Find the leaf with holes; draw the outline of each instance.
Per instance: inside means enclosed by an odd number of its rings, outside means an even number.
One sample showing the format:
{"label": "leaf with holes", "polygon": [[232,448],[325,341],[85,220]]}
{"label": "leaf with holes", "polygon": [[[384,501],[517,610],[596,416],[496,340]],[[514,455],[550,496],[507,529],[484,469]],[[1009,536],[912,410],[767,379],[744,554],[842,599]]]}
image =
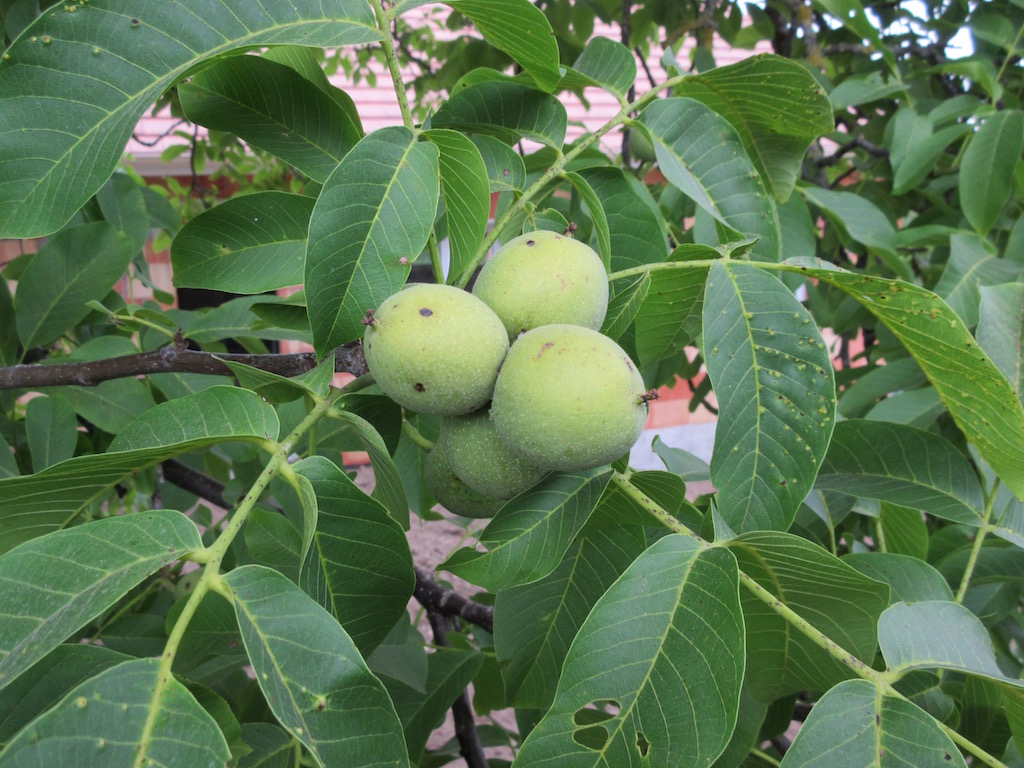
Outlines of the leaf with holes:
{"label": "leaf with holes", "polygon": [[784,530],[789,527],[801,502],[809,493],[829,443],[835,419],[835,382],[828,350],[810,314],[781,281],[752,266],[740,262],[716,262],[709,271],[704,301],[703,349],[708,372],[719,403],[719,422],[711,464],[712,480],[718,490],[718,508],[725,521],[737,532],[764,529]]}
{"label": "leaf with holes", "polygon": [[586,531],[573,545],[554,571],[539,581],[499,591],[495,600],[494,641],[498,660],[503,663],[502,675],[510,703],[516,707],[541,708],[550,706],[568,648],[595,603],[642,551],[646,544],[640,527],[613,525]]}
{"label": "leaf with holes", "polygon": [[[270,0],[241,6],[221,0],[181,0],[171,4],[157,0],[137,0],[129,9],[111,0],[98,0],[73,6],[76,12],[43,13],[7,51],[0,65],[0,187],[0,237],[31,237],[47,234],[61,227],[109,178],[142,114],[179,78],[210,57],[239,48],[291,43],[309,46],[340,46],[380,40],[370,6],[360,0],[339,0],[327,8],[318,0]],[[53,123],[54,109],[62,115],[60,131]],[[75,185],[65,184],[73,175]]]}
{"label": "leaf with holes", "polygon": [[515,762],[517,768],[540,766],[627,768],[650,765],[681,766],[710,764],[728,744],[736,722],[744,668],[744,627],[739,603],[737,566],[732,554],[721,548],[705,549],[687,535],[668,535],[658,541],[635,561],[595,605],[569,648],[552,706],[524,742]]}

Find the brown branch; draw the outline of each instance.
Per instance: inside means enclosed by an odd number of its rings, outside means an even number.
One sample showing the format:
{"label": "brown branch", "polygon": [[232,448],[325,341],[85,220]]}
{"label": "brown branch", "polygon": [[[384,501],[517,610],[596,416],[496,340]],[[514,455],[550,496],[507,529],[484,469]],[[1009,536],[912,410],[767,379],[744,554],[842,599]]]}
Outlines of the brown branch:
{"label": "brown branch", "polygon": [[[25,388],[30,389],[65,385],[82,386],[95,386],[107,380],[170,372],[216,375],[232,375],[231,369],[223,361],[240,363],[289,378],[306,372],[318,365],[315,353],[279,354],[219,354],[179,348],[176,344],[153,351],[89,362],[50,364],[22,364],[0,369],[0,390]],[[335,370],[360,376],[368,372],[361,344],[353,342],[335,349]]]}
{"label": "brown branch", "polygon": [[493,608],[476,602],[443,587],[431,578],[430,573],[421,568],[415,567],[416,583],[414,598],[429,611],[433,610],[447,616],[457,616],[480,627],[488,632],[493,634]]}
{"label": "brown branch", "polygon": [[[460,746],[460,753],[469,768],[488,768],[489,764],[478,735],[472,708],[467,690],[462,690],[451,706],[455,729],[455,734]],[[434,636],[435,644],[442,647],[449,646],[446,637],[450,627],[448,618],[437,611],[428,609],[428,617]]]}

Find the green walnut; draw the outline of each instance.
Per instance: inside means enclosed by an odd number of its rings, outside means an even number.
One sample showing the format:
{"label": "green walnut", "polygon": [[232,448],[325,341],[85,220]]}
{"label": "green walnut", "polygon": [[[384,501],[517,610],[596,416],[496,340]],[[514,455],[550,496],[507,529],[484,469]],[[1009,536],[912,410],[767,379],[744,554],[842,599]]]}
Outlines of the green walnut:
{"label": "green walnut", "polygon": [[449,286],[434,284],[415,284],[389,297],[372,315],[368,313],[364,344],[367,366],[381,389],[397,403],[415,412],[438,415],[460,415],[474,411],[489,402],[498,372],[508,348],[508,338],[501,321],[486,304],[468,292]]}
{"label": "green walnut", "polygon": [[551,325],[532,330],[519,337],[512,345],[496,384],[490,413],[500,438],[512,449],[542,468],[564,471],[588,469],[609,463],[626,453],[640,436],[648,413],[648,395],[639,371],[622,348],[610,339],[593,330],[571,325]]}
{"label": "green walnut", "polygon": [[504,501],[487,497],[474,491],[458,478],[452,469],[442,450],[435,446],[427,455],[424,464],[424,480],[429,491],[444,508],[457,515],[472,518],[488,518],[497,513]]}
{"label": "green walnut", "polygon": [[606,316],[609,294],[606,270],[599,256],[588,246],[566,235],[541,230],[520,236],[510,241],[491,257],[481,270],[472,292],[491,307],[500,318],[512,339],[522,332],[545,325],[556,324],[571,324],[599,330]]}
{"label": "green walnut", "polygon": [[498,436],[496,429],[486,409],[465,416],[449,417],[442,420],[440,437],[437,444],[443,451],[455,475],[471,489],[489,498],[509,499],[537,483],[547,472],[535,466],[522,456],[510,450]]}

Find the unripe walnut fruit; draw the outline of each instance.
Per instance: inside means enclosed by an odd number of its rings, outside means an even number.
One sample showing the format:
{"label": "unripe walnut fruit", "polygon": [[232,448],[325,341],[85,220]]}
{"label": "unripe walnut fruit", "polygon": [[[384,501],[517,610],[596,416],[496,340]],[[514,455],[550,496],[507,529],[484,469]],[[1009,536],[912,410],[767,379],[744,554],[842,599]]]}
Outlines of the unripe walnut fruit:
{"label": "unripe walnut fruit", "polygon": [[485,497],[471,489],[455,475],[442,450],[435,446],[427,455],[424,464],[424,477],[427,488],[438,502],[446,509],[453,513],[464,517],[477,518],[493,517],[505,501]]}
{"label": "unripe walnut fruit", "polygon": [[364,350],[368,368],[383,391],[403,407],[420,413],[440,415],[458,415],[472,412],[488,402],[500,367],[508,347],[508,338],[501,321],[487,305],[466,291],[439,284],[415,284],[389,297],[367,321]]}
{"label": "unripe walnut fruit", "polygon": [[648,411],[644,382],[635,365],[615,342],[593,330],[572,325],[550,325],[527,332],[514,342],[503,365],[496,384],[490,413],[500,438],[513,449],[540,467],[561,471],[582,470],[607,464],[625,454],[634,444],[642,432]]}
{"label": "unripe walnut fruit", "polygon": [[514,338],[523,331],[550,324],[571,324],[599,330],[606,316],[609,292],[606,270],[600,258],[589,246],[566,235],[540,230],[514,238],[493,255],[481,270],[472,292],[489,305],[502,320],[510,338]]}
{"label": "unripe walnut fruit", "polygon": [[487,411],[482,410],[465,416],[449,417],[442,420],[440,437],[436,447],[442,449],[455,475],[471,489],[489,498],[509,499],[537,483],[546,473],[512,450],[500,439]]}

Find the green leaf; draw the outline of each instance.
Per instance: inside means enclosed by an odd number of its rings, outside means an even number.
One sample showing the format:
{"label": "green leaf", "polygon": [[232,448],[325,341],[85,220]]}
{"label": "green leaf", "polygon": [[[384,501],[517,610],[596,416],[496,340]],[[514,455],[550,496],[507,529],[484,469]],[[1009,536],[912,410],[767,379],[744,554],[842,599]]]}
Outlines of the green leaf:
{"label": "green leaf", "polygon": [[621,43],[602,36],[594,36],[587,44],[572,66],[574,70],[608,91],[621,101],[626,99],[630,88],[635,82],[637,71],[636,59],[631,51]]}
{"label": "green leaf", "polygon": [[411,553],[403,530],[383,506],[366,495],[347,474],[324,457],[311,457],[296,465],[294,470],[309,479],[317,499],[318,517],[312,543],[303,560],[299,581],[300,586],[337,619],[363,656],[368,655],[384,638],[405,610],[412,595],[416,582]]}
{"label": "green leaf", "polygon": [[297,45],[272,46],[261,55],[263,59],[286,65],[329,95],[331,99],[345,111],[358,132],[359,139],[365,135],[357,108],[352,98],[342,90],[331,83],[321,61],[324,53],[316,49]]}
{"label": "green leaf", "polygon": [[492,135],[508,143],[513,143],[521,138],[531,139],[560,150],[564,143],[568,119],[565,108],[559,100],[549,94],[524,84],[507,80],[486,80],[456,90],[431,119],[431,128],[453,128],[468,132]]}
{"label": "green leaf", "polygon": [[891,553],[909,555],[921,560],[927,559],[929,538],[928,525],[920,510],[884,502],[880,506],[879,523],[882,527],[882,535],[885,541],[885,551]]}
{"label": "green leaf", "polygon": [[803,63],[772,55],[757,55],[728,66],[720,67],[686,78],[678,88],[678,94],[698,100],[726,119],[736,131],[766,186],[779,202],[788,199],[800,175],[803,159],[811,142],[834,129],[832,106],[827,95]]}
{"label": "green leaf", "polygon": [[459,549],[438,567],[492,591],[528,583],[543,578],[555,569],[577,534],[588,520],[610,479],[612,472],[607,466],[586,471],[555,473],[504,505],[478,537],[480,542],[490,548],[485,552],[467,548]]}
{"label": "green leaf", "polygon": [[301,561],[302,536],[295,526],[282,514],[256,506],[250,513],[243,530],[246,549],[253,562],[278,570],[294,582],[299,581],[299,568]]}
{"label": "green leaf", "polygon": [[104,671],[75,688],[50,710],[27,726],[0,753],[0,764],[17,768],[43,764],[85,768],[97,765],[123,766],[140,764],[161,765],[225,765],[230,758],[229,747],[216,722],[182,684],[162,670],[160,658],[146,658],[127,661]]}
{"label": "green leaf", "polygon": [[56,647],[73,632],[113,604],[129,590],[158,569],[202,547],[197,526],[180,513],[168,510],[159,510],[98,520],[66,531],[58,531],[23,544],[0,557],[0,582],[5,599],[5,619],[0,628],[0,689]]}
{"label": "green leaf", "polygon": [[490,192],[511,191],[522,191],[525,187],[527,182],[525,165],[522,158],[513,148],[496,138],[486,135],[472,135],[471,140],[479,151],[486,167]]}
{"label": "green leaf", "polygon": [[868,766],[891,768],[898,766],[949,766],[953,768],[967,768],[960,752],[933,717],[914,704],[903,699],[881,693],[873,683],[863,680],[851,680],[842,683],[826,693],[815,705],[782,761],[782,768],[861,768]]}
{"label": "green leaf", "polygon": [[232,387],[217,386],[191,396],[163,403],[148,411],[132,423],[111,442],[108,452],[130,451],[175,445],[206,444],[213,435],[244,435],[272,441],[277,439],[279,424],[275,410],[253,393]]}
{"label": "green leaf", "polygon": [[791,270],[827,283],[849,294],[887,326],[916,360],[936,390],[958,427],[1019,498],[1024,498],[1024,464],[1019,460],[1024,453],[1024,408],[1006,379],[981,349],[957,315],[933,293],[912,284],[835,270],[794,265]]}
{"label": "green leaf", "polygon": [[481,665],[484,656],[478,651],[440,647],[428,656],[428,674],[424,691],[420,692],[402,683],[393,684],[388,688],[396,710],[403,726],[410,759],[414,764],[419,764],[431,733],[440,726],[453,702],[469,686]]}
{"label": "green leaf", "polygon": [[[86,316],[91,311],[86,302],[104,298],[127,268],[135,251],[134,245],[129,237],[108,222],[94,222],[64,230],[51,238],[34,257],[19,279],[15,305],[19,338],[26,349],[51,343]],[[0,121],[0,147],[3,143],[2,125]]]}
{"label": "green leaf", "polygon": [[[795,535],[775,532],[758,532],[741,535],[728,543],[742,570],[825,635],[859,659],[870,662],[876,649],[876,622],[889,603],[889,587],[863,575],[827,551]],[[852,675],[851,671],[834,660],[816,644],[802,635],[770,608],[753,595],[743,593],[741,597],[747,631],[748,685],[754,697],[766,702],[805,689],[823,691]]]}
{"label": "green leaf", "polygon": [[1014,283],[980,288],[979,320],[977,330],[977,341],[1017,393],[1018,400],[1024,402],[1024,283]]}
{"label": "green leaf", "polygon": [[262,442],[277,435],[278,424],[274,410],[253,393],[235,388],[218,386],[153,408],[126,429],[111,445],[107,453],[79,456],[32,475],[0,480],[0,554],[19,544],[68,525],[83,508],[135,472],[181,453],[221,442],[239,441]]}
{"label": "green leaf", "polygon": [[953,601],[953,593],[945,579],[937,570],[922,559],[905,555],[882,552],[851,553],[843,558],[843,562],[851,566],[866,576],[889,585],[891,590],[890,597],[890,605],[901,602],[914,603],[937,600]]}
{"label": "green leaf", "polygon": [[568,651],[553,704],[523,744],[515,763],[525,768],[546,763],[575,768],[582,766],[630,767],[648,765],[682,766],[710,764],[725,748],[735,727],[744,668],[744,630],[738,595],[738,576],[734,558],[722,548],[703,549],[689,536],[669,534],[643,553],[594,606]]}
{"label": "green leaf", "polygon": [[291,737],[282,729],[269,723],[250,722],[242,724],[242,741],[253,750],[238,762],[238,768],[291,768],[294,764],[295,749]]}
{"label": "green leaf", "polygon": [[110,434],[116,434],[149,409],[157,405],[146,382],[137,379],[127,378],[104,381],[94,387],[69,387],[56,389],[60,395],[68,400],[77,415],[97,428]]}
{"label": "green leaf", "polygon": [[271,709],[281,724],[308,749],[319,763],[326,766],[357,764],[364,768],[409,766],[401,724],[384,686],[372,675],[349,636],[329,613],[278,572],[258,566],[242,566],[223,577],[234,594],[236,612],[244,643],[258,682]]}
{"label": "green leaf", "polygon": [[74,643],[68,643],[57,647],[4,689],[3,695],[0,699],[0,744],[6,744],[24,726],[51,707],[71,690],[86,680],[115,665],[127,661],[130,657],[102,646]]}
{"label": "green leaf", "polygon": [[1024,147],[1024,113],[1017,109],[1005,109],[989,117],[969,141],[960,166],[959,181],[960,202],[964,215],[977,232],[982,235],[987,234],[1009,200],[1013,190],[1013,174]]}
{"label": "green leaf", "polygon": [[409,529],[409,506],[398,468],[381,436],[372,424],[351,410],[343,410],[332,414],[351,428],[361,443],[363,448],[369,455],[374,470],[375,482],[372,497],[384,505],[393,519],[397,521],[405,531]]}
{"label": "green leaf", "polygon": [[647,296],[651,282],[650,273],[646,272],[639,275],[610,282],[610,295],[606,315],[600,331],[604,335],[614,340],[618,340],[633,322]]}
{"label": "green leaf", "polygon": [[606,272],[610,267],[612,255],[612,245],[608,217],[602,201],[595,192],[585,177],[573,171],[564,173],[566,179],[571,183],[589,210],[598,247],[597,251],[605,267]]}
{"label": "green leaf", "polygon": [[12,294],[5,275],[0,274],[0,364],[6,367],[17,363],[19,342],[16,330],[16,318]]}
{"label": "green leaf", "polygon": [[660,169],[671,182],[717,220],[746,235],[760,238],[753,253],[759,260],[776,261],[780,259],[778,214],[737,133],[725,118],[698,101],[686,98],[658,99],[643,111],[639,119],[652,135]]}
{"label": "green leaf", "polygon": [[[652,270],[646,296],[636,315],[636,347],[638,362],[642,368],[671,357],[693,342],[700,329],[699,320],[708,271],[706,267],[691,267],[683,265],[678,268]],[[717,258],[720,254],[708,246],[686,244],[673,251],[673,261],[682,256]]]}
{"label": "green leaf", "polygon": [[366,310],[377,307],[405,283],[410,266],[426,245],[440,196],[437,146],[418,140],[409,129],[398,127],[385,128],[368,135],[349,152],[327,180],[311,215],[305,263],[305,278],[307,305],[317,353],[321,357],[342,343],[362,337]]}
{"label": "green leaf", "polygon": [[704,460],[685,450],[666,445],[657,434],[652,442],[652,448],[665,465],[667,470],[680,477],[686,482],[695,482],[710,480],[710,467]]}
{"label": "green leaf", "polygon": [[477,146],[463,134],[450,130],[434,130],[423,133],[424,138],[438,147],[442,197],[444,201],[450,251],[450,263],[446,279],[449,284],[456,284],[472,260],[485,235],[490,211],[490,190],[488,170]]}
{"label": "green leaf", "polygon": [[703,351],[709,375],[719,403],[719,422],[711,464],[712,480],[717,489],[719,511],[729,526],[738,532],[767,529],[786,530],[810,490],[829,443],[835,421],[835,381],[828,350],[810,314],[779,279],[745,263],[717,261],[709,271],[704,303]]}
{"label": "green leaf", "polygon": [[581,169],[577,175],[583,178],[589,185],[604,211],[609,235],[610,267],[613,272],[641,265],[665,261],[668,257],[668,247],[663,221],[656,210],[651,208],[640,195],[620,168],[609,167]]}
{"label": "green leaf", "polygon": [[[270,0],[241,9],[222,0],[187,0],[168,5],[160,0],[139,0],[128,11],[109,0],[98,0],[68,12],[43,14],[8,50],[0,66],[0,196],[0,237],[22,238],[43,235],[58,229],[101,187],[119,162],[133,130],[146,110],[183,75],[205,59],[241,47],[292,43],[310,46],[339,46],[380,40],[370,5],[360,0],[340,0],[327,9],[317,0]],[[54,109],[62,115],[60,132],[53,130]],[[72,175],[75,179],[73,191],[66,182]]]}
{"label": "green leaf", "polygon": [[34,397],[27,403],[25,411],[25,427],[32,459],[33,468],[36,472],[72,457],[75,451],[78,438],[76,414],[70,403],[60,395]]}
{"label": "green leaf", "polygon": [[849,238],[864,245],[901,279],[913,280],[914,276],[910,266],[895,253],[896,230],[888,218],[876,205],[866,198],[851,192],[828,190],[815,187],[801,187],[800,190],[809,202],[822,209]]}
{"label": "green leaf", "polygon": [[331,96],[290,67],[256,56],[234,56],[222,59],[177,87],[177,92],[186,115],[190,121],[211,129],[235,134],[248,143],[278,157],[315,181],[324,182],[342,158],[362,137],[361,128]]}
{"label": "green leaf", "polygon": [[182,229],[172,243],[171,254],[174,282],[178,287],[198,287],[235,293],[256,294],[302,283],[307,233],[315,198],[274,191],[266,191],[231,198],[191,219]]}
{"label": "green leaf", "polygon": [[503,663],[502,675],[510,705],[521,708],[547,708],[553,699],[560,671],[570,644],[598,599],[640,554],[646,546],[641,527],[613,525],[588,530],[578,538],[556,569],[545,577],[532,583],[499,591],[495,600],[494,617],[494,643],[498,660]]}
{"label": "green leaf", "polygon": [[1014,282],[1022,273],[1024,266],[1001,258],[979,237],[964,233],[958,233],[950,236],[950,257],[934,290],[961,318],[969,328],[978,324],[980,313],[980,287]]}
{"label": "green leaf", "polygon": [[915,187],[929,175],[950,144],[971,131],[970,126],[962,124],[955,124],[934,133],[910,146],[905,158],[894,167],[893,195],[902,195]]}
{"label": "green leaf", "polygon": [[916,669],[942,668],[1003,680],[1004,676],[998,665],[988,631],[978,618],[967,608],[950,600],[910,603],[900,602],[889,607],[878,620],[879,645],[889,671],[903,673]]}
{"label": "green leaf", "polygon": [[817,478],[816,487],[863,497],[873,498],[922,510],[937,517],[976,526],[981,525],[984,507],[982,488],[976,473],[966,458],[950,443],[938,435],[905,425],[874,421],[850,419],[837,424],[828,451]]}
{"label": "green leaf", "polygon": [[552,93],[561,78],[558,46],[550,24],[543,12],[528,0],[450,0],[446,4],[470,18],[488,43],[511,56],[533,79],[542,90]]}
{"label": "green leaf", "polygon": [[135,247],[135,254],[142,250],[150,234],[150,217],[147,211],[142,187],[132,178],[124,173],[118,172],[112,176],[96,195],[96,200],[104,219],[113,224],[130,237]]}

